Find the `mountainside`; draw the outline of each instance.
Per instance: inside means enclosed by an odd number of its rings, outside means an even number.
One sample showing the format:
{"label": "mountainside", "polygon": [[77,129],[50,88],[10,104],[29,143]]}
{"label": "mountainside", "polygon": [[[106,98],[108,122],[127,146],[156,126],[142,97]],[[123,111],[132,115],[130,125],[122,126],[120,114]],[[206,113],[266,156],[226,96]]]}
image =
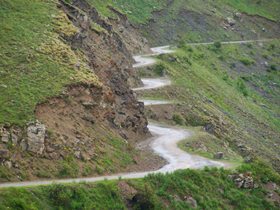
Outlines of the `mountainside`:
{"label": "mountainside", "polygon": [[[187,209],[191,208],[206,209],[276,209],[280,207],[280,59],[280,28],[280,1],[250,0],[132,0],[0,0],[0,201],[0,209]],[[16,188],[1,188],[12,182],[35,181],[80,177],[95,177],[115,174],[126,175],[130,172],[149,172],[158,170],[174,159],[171,152],[153,142],[162,136],[148,126],[152,124],[169,130],[171,142],[173,130],[180,129],[185,132],[177,146],[199,162],[199,157],[205,158],[206,169],[203,164],[169,174],[154,174],[140,179],[105,181],[100,183],[60,184],[47,186]],[[171,44],[172,48],[152,48]],[[219,164],[227,169],[210,168]]]}
{"label": "mountainside", "polygon": [[[1,98],[0,121],[2,125],[1,132],[1,150],[3,165],[1,169],[1,180],[14,180],[33,179],[37,177],[70,176],[76,176],[105,173],[122,170],[133,163],[134,149],[126,143],[128,139],[131,144],[150,135],[147,126],[147,121],[144,115],[143,104],[138,102],[129,87],[129,83],[137,82],[132,69],[133,60],[131,55],[132,51],[147,51],[144,41],[122,15],[116,11],[116,19],[108,20],[100,16],[96,10],[85,1],[74,1],[70,4],[64,1],[55,2],[51,1],[1,1],[1,29],[1,52],[3,56],[1,60]],[[13,165],[8,168],[4,165]],[[122,34],[117,30],[122,30]],[[140,157],[138,162],[142,161]]]}
{"label": "mountainside", "polygon": [[204,0],[193,1],[189,0],[169,0],[167,6],[160,10],[153,13],[152,17],[147,24],[142,24],[142,34],[147,37],[152,45],[163,45],[167,43],[172,44],[184,41],[191,42],[223,41],[234,40],[242,40],[268,38],[279,38],[279,1],[258,1],[242,0],[238,1],[230,0],[220,0],[216,1]]}

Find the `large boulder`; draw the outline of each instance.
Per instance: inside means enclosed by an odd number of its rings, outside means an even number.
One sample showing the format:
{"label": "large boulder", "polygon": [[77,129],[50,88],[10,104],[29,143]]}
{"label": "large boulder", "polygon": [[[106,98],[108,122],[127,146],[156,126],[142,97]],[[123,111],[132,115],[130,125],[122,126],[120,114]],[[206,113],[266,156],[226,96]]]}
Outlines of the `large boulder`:
{"label": "large boulder", "polygon": [[28,124],[27,133],[27,146],[28,144],[27,150],[37,154],[42,154],[45,148],[45,138],[46,130],[45,125],[41,123],[38,121],[36,121],[36,122]]}
{"label": "large boulder", "polygon": [[253,189],[254,187],[254,181],[252,177],[250,176],[246,176],[248,177],[245,177],[243,185],[243,188],[248,189]]}
{"label": "large boulder", "polygon": [[118,183],[118,187],[120,191],[122,198],[129,201],[133,200],[133,199],[137,194],[138,193],[136,189],[135,189],[126,182],[125,181],[121,181]]}
{"label": "large boulder", "polygon": [[184,198],[185,202],[189,204],[192,208],[196,209],[197,207],[197,201],[191,196],[185,196]]}
{"label": "large boulder", "polygon": [[216,152],[218,153],[214,154],[214,158],[217,159],[223,159],[224,157],[224,153],[222,152]]}
{"label": "large boulder", "polygon": [[233,180],[236,186],[239,188],[249,189],[253,189],[255,185],[254,186],[254,181],[251,173],[249,172],[247,173],[242,174],[237,174],[229,175],[229,178]]}
{"label": "large boulder", "polygon": [[20,146],[23,151],[26,151],[28,146],[27,143],[28,142],[24,139],[22,139],[20,143]]}
{"label": "large boulder", "polygon": [[12,143],[15,145],[17,145],[19,139],[18,136],[14,133],[12,133],[11,136]]}
{"label": "large boulder", "polygon": [[0,129],[1,141],[4,143],[8,143],[10,137],[10,133],[4,128],[2,128]]}
{"label": "large boulder", "polygon": [[226,19],[226,23],[231,26],[233,26],[237,23],[236,22],[233,18],[227,17]]}
{"label": "large boulder", "polygon": [[241,19],[242,18],[242,14],[238,12],[234,13],[234,18],[237,19]]}
{"label": "large boulder", "polygon": [[0,160],[3,159],[8,159],[10,157],[10,153],[9,150],[4,149],[0,149]]}

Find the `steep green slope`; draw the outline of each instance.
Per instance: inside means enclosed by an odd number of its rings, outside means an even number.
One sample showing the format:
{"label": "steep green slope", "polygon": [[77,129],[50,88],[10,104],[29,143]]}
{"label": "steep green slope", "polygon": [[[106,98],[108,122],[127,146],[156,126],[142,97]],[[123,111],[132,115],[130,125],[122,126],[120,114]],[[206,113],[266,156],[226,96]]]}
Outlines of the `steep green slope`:
{"label": "steep green slope", "polygon": [[217,2],[224,3],[224,2],[230,5],[240,11],[243,12],[253,15],[257,15],[262,16],[269,19],[279,22],[280,18],[279,7],[280,9],[280,2],[276,0],[266,1],[268,0],[261,0],[257,1],[253,0],[223,0]]}
{"label": "steep green slope", "polygon": [[[84,82],[98,85],[98,80],[83,61],[84,59],[82,55],[72,51],[69,46],[59,39],[59,34],[66,36],[71,36],[77,32],[77,30],[64,14],[60,13],[55,2],[38,0],[34,1],[28,0],[27,1],[15,0],[12,1],[4,0],[0,2],[0,53],[1,57],[0,64],[0,124],[6,123],[22,125],[29,121],[34,119],[34,114],[35,106],[49,97],[59,94],[66,85],[79,82]],[[82,69],[78,72],[75,66],[80,61]]]}
{"label": "steep green slope", "polygon": [[[255,39],[273,37],[279,37],[279,24],[275,21],[279,21],[279,13],[278,9],[280,6],[280,1],[271,1],[258,4],[254,1],[218,0],[220,1],[200,0],[195,1],[189,0],[175,0],[169,2],[168,6],[164,7],[160,11],[153,13],[152,20],[141,26],[143,31],[143,35],[147,37],[152,45],[162,45],[174,43],[181,41],[192,42],[218,41],[250,39]],[[248,15],[250,14],[257,14],[255,15]]]}
{"label": "steep green slope", "polygon": [[110,6],[114,7],[120,11],[127,15],[130,20],[131,21],[138,24],[147,22],[151,17],[152,16],[152,12],[160,9],[165,5],[165,1],[157,0],[135,0],[131,1],[123,0],[88,0],[93,6],[105,16],[110,17],[114,17],[114,14],[109,10],[108,6]]}

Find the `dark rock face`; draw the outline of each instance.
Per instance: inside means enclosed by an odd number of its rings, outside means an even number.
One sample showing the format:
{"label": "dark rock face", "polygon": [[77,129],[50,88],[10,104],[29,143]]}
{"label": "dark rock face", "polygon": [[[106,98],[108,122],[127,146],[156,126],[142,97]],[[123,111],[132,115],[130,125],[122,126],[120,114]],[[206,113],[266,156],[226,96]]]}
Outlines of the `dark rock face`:
{"label": "dark rock face", "polygon": [[7,143],[9,141],[10,135],[9,131],[3,127],[0,129],[1,140],[3,143]]}
{"label": "dark rock face", "polygon": [[[114,103],[113,112],[109,115],[107,119],[111,124],[112,127],[120,127],[124,128],[121,133],[125,133],[129,140],[131,138],[136,139],[142,137],[149,133],[147,127],[147,122],[141,105],[136,99],[128,84],[129,79],[135,76],[132,64],[134,61],[130,52],[127,47],[130,42],[126,43],[123,38],[117,33],[115,29],[117,25],[116,21],[103,20],[95,9],[90,6],[85,0],[75,0],[71,5],[61,2],[61,7],[65,12],[76,27],[80,29],[80,32],[74,37],[68,39],[69,44],[75,49],[83,51],[88,58],[89,64],[93,70],[98,76],[105,86],[107,86],[111,92],[114,98]],[[122,24],[125,29],[131,27],[127,20],[123,15],[118,13],[119,18],[118,23]],[[91,20],[104,29],[104,32],[97,33],[91,29]],[[118,11],[112,11],[116,13]]]}
{"label": "dark rock face", "polygon": [[10,153],[9,150],[5,149],[1,149],[0,152],[0,159],[2,160],[6,159],[10,157]]}

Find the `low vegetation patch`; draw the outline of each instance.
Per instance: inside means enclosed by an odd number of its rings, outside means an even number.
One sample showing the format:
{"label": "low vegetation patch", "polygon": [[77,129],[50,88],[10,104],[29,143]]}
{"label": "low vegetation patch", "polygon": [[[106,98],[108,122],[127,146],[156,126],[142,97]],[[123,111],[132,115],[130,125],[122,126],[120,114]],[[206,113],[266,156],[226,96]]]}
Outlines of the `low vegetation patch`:
{"label": "low vegetation patch", "polygon": [[258,1],[250,0],[220,0],[221,3],[226,3],[237,9],[242,12],[252,15],[259,15],[271,20],[278,21],[280,20],[280,16],[278,11],[277,13],[277,8],[279,8],[280,4],[280,2],[276,0],[273,0],[269,1],[269,3],[265,0],[256,0]]}
{"label": "low vegetation patch", "polygon": [[[59,184],[47,186],[22,188],[16,188],[0,189],[0,209],[17,209],[28,210],[32,209],[36,210],[59,209],[71,210],[86,209],[189,209],[195,208],[204,209],[278,209],[277,204],[266,199],[266,196],[269,191],[262,187],[267,183],[271,182],[279,186],[280,182],[279,174],[275,174],[271,169],[261,162],[256,162],[243,165],[235,171],[220,169],[188,170],[180,170],[173,173],[164,175],[160,174],[149,175],[143,179],[131,180],[107,181],[103,181],[99,183],[84,183],[63,185]],[[254,183],[256,187],[252,189],[242,189],[237,187],[229,175],[237,173],[246,173],[251,172]]]}
{"label": "low vegetation patch", "polygon": [[247,66],[249,66],[255,63],[252,59],[246,58],[242,58],[241,57],[240,62]]}
{"label": "low vegetation patch", "polygon": [[201,156],[211,159],[216,159],[215,156],[218,152],[222,154],[221,160],[225,160],[229,161],[233,163],[240,163],[242,162],[242,158],[235,152],[231,149],[228,143],[222,139],[220,139],[215,136],[208,133],[203,130],[203,128],[197,127],[198,128],[193,128],[191,129],[192,133],[192,136],[185,140],[181,141],[178,145],[181,149],[186,151],[187,152],[200,155]]}

